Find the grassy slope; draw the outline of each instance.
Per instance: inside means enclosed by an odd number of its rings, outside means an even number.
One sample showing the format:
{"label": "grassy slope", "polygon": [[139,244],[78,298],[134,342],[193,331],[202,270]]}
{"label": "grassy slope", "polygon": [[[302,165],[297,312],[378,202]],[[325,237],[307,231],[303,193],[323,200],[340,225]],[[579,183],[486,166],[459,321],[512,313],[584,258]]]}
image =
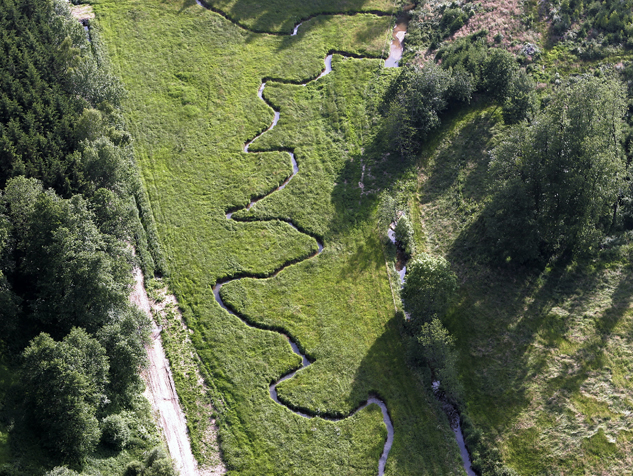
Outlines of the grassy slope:
{"label": "grassy slope", "polygon": [[[374,474],[386,434],[379,411],[374,405],[343,421],[305,420],[270,400],[267,384],[300,364],[284,339],[276,333],[254,330],[221,309],[214,301],[210,286],[218,279],[245,274],[266,275],[284,263],[311,255],[316,241],[278,221],[242,223],[224,219],[224,211],[246,205],[250,197],[264,195],[291,172],[287,153],[243,154],[242,144],[269,125],[273,113],[255,94],[262,77],[300,81],[318,75],[328,50],[381,54],[391,19],[366,15],[319,17],[306,23],[295,38],[250,33],[197,6],[175,2],[100,2],[94,6],[112,57],[130,93],[126,109],[165,253],[171,265],[171,282],[194,333],[192,338],[220,396],[216,403],[222,414],[220,432],[226,464],[238,474]],[[300,136],[285,128],[291,109],[282,113],[278,136],[257,147],[295,147],[301,171],[285,190],[289,213],[300,227],[324,238],[326,251],[317,258],[304,261],[279,274],[276,280],[243,282],[267,298],[261,309],[244,309],[253,320],[273,319],[291,332],[318,362],[280,388],[280,394],[297,405],[329,412],[347,413],[374,390],[385,399],[396,425],[396,441],[389,458],[388,474],[444,474],[460,472],[454,442],[442,414],[434,409],[432,401],[404,365],[382,254],[371,225],[372,200],[362,201],[356,184],[361,174],[358,154],[365,134],[354,121],[362,115],[364,87],[354,91],[354,74],[369,82],[375,80],[379,61],[347,60],[358,68],[336,85],[341,64],[335,62],[335,73],[308,87],[269,84],[272,101],[275,92],[294,95],[293,115],[303,124]],[[304,321],[296,326],[285,313],[276,317],[279,302],[273,293],[285,292],[283,305],[300,310]]]}
{"label": "grassy slope", "polygon": [[625,244],[605,250],[597,260],[538,270],[489,267],[477,259],[477,248],[472,246],[477,221],[488,195],[487,152],[494,144],[494,135],[502,130],[498,111],[480,104],[451,118],[425,153],[419,193],[421,215],[430,250],[448,256],[460,278],[460,299],[444,322],[456,337],[460,351],[460,368],[468,411],[478,428],[494,440],[502,452],[505,461],[522,475],[545,474],[630,474],[633,428],[629,414],[633,409],[633,386],[630,377],[633,354],[632,271],[628,262],[632,247]]}

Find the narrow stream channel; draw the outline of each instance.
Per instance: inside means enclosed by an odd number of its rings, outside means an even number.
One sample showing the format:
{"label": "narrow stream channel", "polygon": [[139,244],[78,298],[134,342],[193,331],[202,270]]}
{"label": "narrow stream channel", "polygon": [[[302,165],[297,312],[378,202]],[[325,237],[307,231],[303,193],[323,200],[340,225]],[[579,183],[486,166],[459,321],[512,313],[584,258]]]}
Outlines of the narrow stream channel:
{"label": "narrow stream channel", "polygon": [[[465,444],[464,436],[461,428],[460,417],[456,409],[444,398],[442,398],[439,391],[440,385],[439,380],[432,382],[432,389],[435,396],[442,404],[443,410],[449,418],[450,425],[455,435],[456,440],[460,450],[460,455],[462,459],[463,466],[468,476],[478,476],[472,469],[470,456],[467,448]],[[392,244],[396,246],[398,255],[396,267],[399,277],[401,289],[404,285],[406,270],[406,260],[401,256],[402,252],[398,246],[394,229],[396,224],[395,222],[390,225],[387,235]],[[410,320],[410,314],[403,310],[406,320]]]}
{"label": "narrow stream channel", "polygon": [[[378,475],[383,476],[388,456],[393,443],[394,435],[394,428],[385,403],[375,396],[371,395],[366,401],[345,418],[334,419],[324,418],[330,421],[340,421],[374,403],[380,407],[384,422],[388,433],[379,462]],[[288,373],[270,385],[269,392],[271,399],[277,403],[287,408],[297,415],[309,419],[316,417],[291,408],[278,399],[277,387],[280,383],[293,377],[296,373],[312,364],[306,355],[302,353],[297,343],[283,332],[275,331],[284,336],[288,341],[293,352],[302,358],[301,367]],[[249,153],[249,148],[253,142],[276,126],[280,118],[280,112],[274,109],[262,96],[267,82],[262,82],[257,93],[258,97],[264,101],[273,109],[274,115],[271,125],[264,131],[244,145],[244,152]],[[280,186],[264,196],[252,200],[244,209],[248,210],[258,201],[284,188],[300,170],[293,151],[286,151],[290,156],[293,172]],[[219,280],[213,288],[213,292],[216,300],[221,307],[231,314],[239,318],[246,324],[252,327],[258,328],[228,308],[223,301],[220,294],[222,286],[233,279]],[[324,69],[318,77],[303,83],[304,86],[323,77],[332,71],[332,54],[328,54],[324,60]],[[323,252],[323,244],[317,239],[318,251],[307,259],[312,259]],[[269,277],[274,277],[288,266],[283,266]],[[294,27],[292,36],[296,35],[301,23]],[[227,219],[232,219],[234,211],[226,213]],[[292,222],[285,221],[291,226],[299,231]]]}

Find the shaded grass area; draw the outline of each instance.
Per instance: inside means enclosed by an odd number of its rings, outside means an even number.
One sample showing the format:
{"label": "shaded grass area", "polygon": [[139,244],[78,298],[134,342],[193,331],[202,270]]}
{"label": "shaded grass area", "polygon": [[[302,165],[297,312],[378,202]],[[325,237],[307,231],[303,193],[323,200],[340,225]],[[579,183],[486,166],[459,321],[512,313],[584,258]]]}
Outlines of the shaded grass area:
{"label": "shaded grass area", "polygon": [[[359,12],[369,12],[387,14],[395,12],[398,1],[390,0],[319,0],[292,2],[285,0],[271,0],[264,2],[253,0],[204,0],[205,4],[224,15],[232,21],[253,31],[262,32],[278,32],[291,33],[295,25],[302,20],[306,20],[323,13],[338,14],[353,14]],[[193,5],[195,0],[190,0]]]}
{"label": "shaded grass area", "polygon": [[445,319],[445,325],[457,339],[460,355],[459,368],[465,391],[466,411],[488,440],[500,449],[505,462],[522,474],[630,474],[633,389],[630,379],[633,354],[633,273],[629,264],[632,250],[630,237],[623,237],[608,244],[594,257],[571,262],[552,262],[540,269],[490,265],[480,246],[481,215],[490,197],[491,185],[487,171],[489,153],[503,127],[498,110],[485,104],[475,104],[469,109],[453,115],[427,149],[421,163],[422,168],[419,207],[429,250],[449,257],[460,281],[459,299]]}
{"label": "shaded grass area", "polygon": [[[295,37],[249,33],[201,7],[177,2],[96,3],[95,10],[114,62],[130,94],[125,108],[136,139],[136,150],[171,273],[169,280],[193,332],[192,340],[213,383],[222,450],[227,466],[234,474],[374,475],[387,433],[378,407],[373,405],[344,420],[304,419],[270,400],[268,385],[301,364],[285,339],[277,333],[253,329],[219,307],[210,287],[221,278],[246,275],[266,276],[285,264],[298,261],[271,280],[245,280],[225,285],[228,300],[237,307],[232,284],[250,295],[240,308],[250,320],[285,328],[317,362],[279,387],[280,396],[294,406],[326,414],[346,415],[374,392],[385,400],[395,425],[395,440],[387,466],[387,474],[460,474],[458,450],[444,416],[417,377],[406,367],[382,252],[373,223],[374,193],[389,180],[387,163],[378,163],[380,142],[371,137],[376,126],[368,117],[367,103],[396,73],[381,71],[379,60],[334,59],[334,73],[306,86],[268,82],[264,97],[283,111],[279,125],[252,145],[250,151],[271,150],[263,153],[242,153],[243,144],[271,124],[273,111],[255,95],[263,77],[299,82],[318,76],[327,52],[338,51],[379,57],[385,46],[391,18],[366,15],[316,17]],[[257,203],[252,216],[234,215],[243,221],[227,220],[224,212],[246,206],[251,197],[264,196],[292,173],[288,153],[272,151],[292,148],[297,154],[299,173],[284,189]],[[326,248],[320,256],[302,261],[316,250],[313,235],[322,238]],[[194,448],[203,444],[202,435],[190,424]],[[312,236],[300,233],[276,218],[288,219]],[[370,32],[379,31],[371,42],[358,42]],[[376,163],[373,172],[362,168],[371,160]]]}

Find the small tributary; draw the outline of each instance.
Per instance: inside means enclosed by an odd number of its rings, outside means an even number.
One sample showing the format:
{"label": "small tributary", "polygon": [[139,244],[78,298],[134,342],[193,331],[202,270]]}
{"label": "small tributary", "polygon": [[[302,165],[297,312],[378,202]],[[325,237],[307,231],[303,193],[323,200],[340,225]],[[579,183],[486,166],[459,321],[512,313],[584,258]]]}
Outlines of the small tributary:
{"label": "small tributary", "polygon": [[466,446],[461,426],[459,413],[456,409],[446,398],[440,390],[440,381],[434,381],[432,386],[435,397],[442,403],[442,408],[449,419],[450,425],[453,431],[460,450],[460,454],[462,459],[464,468],[468,476],[477,476],[477,475],[472,468],[470,456]]}
{"label": "small tributary", "polygon": [[[464,436],[461,427],[459,413],[452,404],[448,401],[440,390],[440,382],[435,380],[432,384],[432,389],[435,396],[442,404],[442,408],[448,417],[458,445],[460,449],[460,455],[462,459],[464,468],[468,476],[477,476],[472,468],[470,456],[465,444]],[[397,255],[396,270],[399,276],[401,288],[404,284],[406,271],[406,260],[403,252],[397,242],[395,231],[395,222],[390,225],[387,234],[388,238],[397,248]],[[410,315],[404,310],[405,319],[410,321]]]}

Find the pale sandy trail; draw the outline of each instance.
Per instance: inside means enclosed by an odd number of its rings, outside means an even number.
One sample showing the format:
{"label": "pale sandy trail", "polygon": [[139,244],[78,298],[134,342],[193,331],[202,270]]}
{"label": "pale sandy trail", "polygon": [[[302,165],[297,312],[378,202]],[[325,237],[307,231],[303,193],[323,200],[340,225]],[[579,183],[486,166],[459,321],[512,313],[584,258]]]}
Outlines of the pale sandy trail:
{"label": "pale sandy trail", "polygon": [[[158,417],[160,426],[163,432],[170,454],[182,476],[203,476],[213,474],[224,474],[223,470],[219,469],[212,472],[199,470],[197,462],[192,453],[185,416],[179,403],[169,363],[164,352],[160,335],[161,330],[152,319],[153,328],[151,337],[152,343],[148,348],[149,367],[143,374],[147,385],[144,394],[151,404]],[[144,286],[143,274],[139,268],[135,268],[134,273],[135,283],[133,291],[130,297],[131,302],[135,304],[152,318],[152,304],[149,299]]]}

